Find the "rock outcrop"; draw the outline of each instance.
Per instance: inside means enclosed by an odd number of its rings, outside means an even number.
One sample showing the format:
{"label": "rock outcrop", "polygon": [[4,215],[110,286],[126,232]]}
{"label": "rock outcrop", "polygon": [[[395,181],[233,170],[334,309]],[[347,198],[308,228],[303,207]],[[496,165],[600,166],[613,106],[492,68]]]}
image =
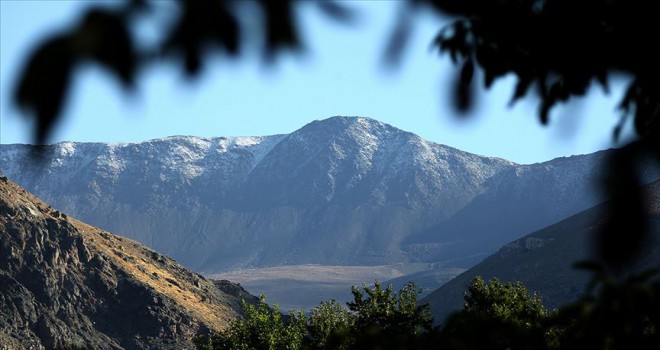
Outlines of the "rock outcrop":
{"label": "rock outcrop", "polygon": [[222,330],[228,322],[240,315],[240,298],[254,298],[237,285],[209,280],[184,268],[174,261],[134,241],[117,236],[88,225],[52,208],[2,175],[0,179],[0,349],[35,349],[76,348],[101,349],[193,349],[191,339],[200,332]]}

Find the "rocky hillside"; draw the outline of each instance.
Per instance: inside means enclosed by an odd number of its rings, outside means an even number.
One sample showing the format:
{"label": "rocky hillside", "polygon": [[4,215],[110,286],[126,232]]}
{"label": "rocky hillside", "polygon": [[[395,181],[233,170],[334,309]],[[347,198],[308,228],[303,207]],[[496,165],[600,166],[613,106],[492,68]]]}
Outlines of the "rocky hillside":
{"label": "rocky hillside", "polygon": [[239,298],[251,298],[241,287],[228,282],[211,281],[187,270],[173,260],[129,239],[122,238],[88,225],[52,208],[2,175],[0,181],[0,349],[43,349],[66,348],[111,349],[192,349],[191,338],[201,331],[220,330],[240,314]]}
{"label": "rocky hillside", "polygon": [[[481,276],[487,280],[496,277],[503,281],[523,281],[529,290],[538,291],[547,307],[554,308],[577,299],[582,295],[589,280],[590,274],[572,267],[575,262],[593,259],[592,250],[594,236],[605,222],[604,205],[599,205],[541,230],[531,233],[504,246],[494,254],[447,283],[429,295],[421,302],[429,302],[435,320],[440,323],[452,312],[461,309],[464,303],[463,296],[467,285],[475,276]],[[645,191],[647,204],[646,208],[656,226],[654,233],[634,271],[642,271],[660,266],[660,180],[646,186]]]}
{"label": "rocky hillside", "polygon": [[303,264],[354,265],[386,264],[412,261],[454,263],[461,267],[471,266],[506,242],[553,223],[596,204],[602,199],[592,185],[593,174],[598,174],[602,154],[572,157],[534,165],[518,165],[502,159],[479,156],[424,140],[415,135],[368,118],[336,117],[313,122],[290,134],[277,136],[200,138],[181,136],[130,144],[75,143],[67,142],[45,147],[36,160],[33,145],[0,145],[0,170],[23,186],[59,208],[96,226],[134,239],[175,258],[186,266],[201,272],[216,272],[233,268]]}

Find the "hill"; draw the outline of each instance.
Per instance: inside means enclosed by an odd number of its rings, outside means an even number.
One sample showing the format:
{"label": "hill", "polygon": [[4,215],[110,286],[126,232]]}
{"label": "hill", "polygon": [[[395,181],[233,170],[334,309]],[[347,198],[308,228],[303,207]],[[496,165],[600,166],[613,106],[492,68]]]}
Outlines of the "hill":
{"label": "hill", "polygon": [[52,208],[2,175],[0,181],[0,343],[2,348],[19,349],[89,348],[94,349],[192,349],[191,338],[201,331],[222,330],[230,320],[240,316],[239,300],[253,298],[239,286],[226,281],[211,281],[186,269],[174,261],[134,241],[114,235],[86,224]]}
{"label": "hill", "polygon": [[[552,308],[574,301],[582,295],[589,280],[590,273],[572,268],[575,262],[591,260],[594,256],[590,249],[593,245],[594,236],[605,222],[604,205],[598,205],[541,230],[532,233],[503,246],[500,250],[439,288],[426,297],[421,302],[430,303],[432,313],[436,322],[442,322],[451,312],[459,310],[464,305],[463,296],[467,285],[475,276],[481,276],[486,280],[496,277],[504,282],[523,281],[529,290],[539,292],[546,306]],[[644,189],[646,198],[646,209],[655,224],[653,234],[640,261],[630,270],[639,272],[651,268],[660,267],[660,180],[647,185]]]}

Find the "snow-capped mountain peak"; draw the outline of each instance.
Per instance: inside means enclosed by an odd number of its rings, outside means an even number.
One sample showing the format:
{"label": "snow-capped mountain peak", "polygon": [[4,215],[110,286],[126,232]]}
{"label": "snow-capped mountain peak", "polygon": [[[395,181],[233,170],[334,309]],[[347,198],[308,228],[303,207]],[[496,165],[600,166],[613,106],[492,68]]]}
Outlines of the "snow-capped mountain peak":
{"label": "snow-capped mountain peak", "polygon": [[[69,214],[112,232],[126,235],[174,257],[186,265],[199,270],[212,271],[239,266],[256,266],[300,263],[361,264],[425,259],[430,250],[420,253],[418,244],[436,243],[448,237],[474,237],[481,222],[477,219],[459,220],[463,212],[475,212],[484,217],[506,220],[508,212],[492,216],[491,210],[508,207],[504,202],[493,207],[488,196],[495,193],[519,202],[557,202],[572,210],[582,209],[594,201],[584,194],[591,189],[580,185],[596,163],[584,157],[561,162],[533,165],[516,177],[517,164],[501,159],[480,156],[424,140],[418,136],[372,119],[360,117],[335,117],[310,123],[287,135],[240,137],[214,137],[176,136],[133,143],[88,143],[64,142],[49,146],[40,153],[25,145],[0,145],[0,172]],[[533,220],[533,227],[572,213],[559,207]],[[531,189],[534,185],[546,188],[547,198],[535,198]],[[559,178],[572,166],[567,182],[548,182],[547,178]],[[420,233],[440,225],[442,233],[428,237]],[[525,191],[515,190],[515,183],[525,184]],[[536,177],[547,180],[536,185]],[[41,161],[34,158],[39,153]]]}

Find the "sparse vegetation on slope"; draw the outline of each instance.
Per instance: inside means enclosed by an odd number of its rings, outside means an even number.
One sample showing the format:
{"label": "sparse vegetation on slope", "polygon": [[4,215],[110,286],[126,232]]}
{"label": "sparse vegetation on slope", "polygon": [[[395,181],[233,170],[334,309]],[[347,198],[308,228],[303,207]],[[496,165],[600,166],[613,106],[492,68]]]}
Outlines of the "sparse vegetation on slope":
{"label": "sparse vegetation on slope", "polygon": [[211,281],[182,267],[174,261],[136,242],[116,236],[76,220],[52,208],[2,175],[0,179],[0,346],[8,345],[10,349],[88,348],[93,349],[179,349],[191,346],[192,338],[200,331],[220,331],[241,314],[239,299],[249,296],[240,286],[229,287],[227,282]]}

